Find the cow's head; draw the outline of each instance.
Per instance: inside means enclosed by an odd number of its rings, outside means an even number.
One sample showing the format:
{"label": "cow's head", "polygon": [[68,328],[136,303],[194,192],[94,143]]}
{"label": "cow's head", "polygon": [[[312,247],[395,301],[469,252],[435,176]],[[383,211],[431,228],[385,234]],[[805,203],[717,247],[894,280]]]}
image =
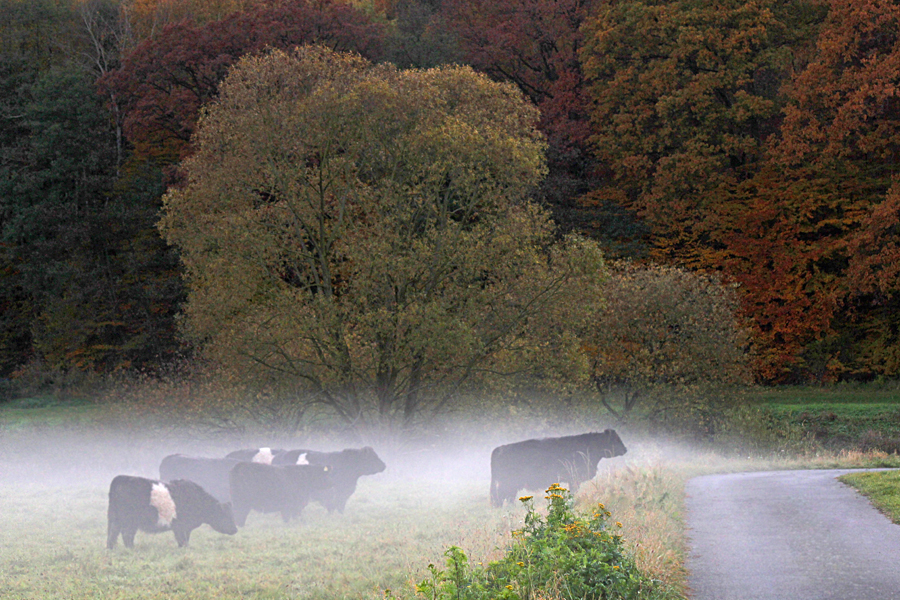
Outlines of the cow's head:
{"label": "cow's head", "polygon": [[610,458],[626,454],[627,449],[615,430],[611,429],[607,429],[598,436],[602,436],[601,449],[605,458]]}
{"label": "cow's head", "polygon": [[373,448],[366,446],[358,451],[358,466],[360,474],[365,475],[377,474],[383,472],[386,468],[385,463],[378,457]]}
{"label": "cow's head", "polygon": [[237,528],[232,510],[232,506],[230,502],[226,503],[222,503],[216,502],[208,514],[206,522],[216,531],[224,534],[233,535],[237,533]]}

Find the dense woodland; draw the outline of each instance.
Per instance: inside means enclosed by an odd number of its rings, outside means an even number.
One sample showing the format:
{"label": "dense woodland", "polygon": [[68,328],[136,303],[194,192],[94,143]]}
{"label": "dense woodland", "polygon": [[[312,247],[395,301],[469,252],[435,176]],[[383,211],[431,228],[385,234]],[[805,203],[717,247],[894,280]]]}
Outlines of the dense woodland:
{"label": "dense woodland", "polygon": [[[540,111],[538,126],[545,139],[546,174],[531,196],[552,214],[558,238],[574,232],[599,244],[607,260],[656,268],[677,291],[680,272],[701,273],[731,285],[748,328],[755,380],[774,383],[895,378],[900,374],[900,183],[895,183],[895,156],[900,148],[900,2],[825,0],[252,0],[0,0],[0,374],[8,382],[36,372],[105,374],[133,370],[150,372],[191,359],[198,342],[180,324],[188,293],[180,255],[158,229],[164,193],[187,185],[184,160],[199,161],[193,136],[204,105],[217,98],[220,84],[240,58],[313,43],[403,69],[466,65],[496,81],[514,84]],[[667,308],[647,302],[645,314],[630,318],[634,338],[649,335],[657,314],[691,298],[676,294]],[[612,380],[616,361],[594,362],[596,385]],[[608,300],[624,314],[638,305],[611,290]]]}

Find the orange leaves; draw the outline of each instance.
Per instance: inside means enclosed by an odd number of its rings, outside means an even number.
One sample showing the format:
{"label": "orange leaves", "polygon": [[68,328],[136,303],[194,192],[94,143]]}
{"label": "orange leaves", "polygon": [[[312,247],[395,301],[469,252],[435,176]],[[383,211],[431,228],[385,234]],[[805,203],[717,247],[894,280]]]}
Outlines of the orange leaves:
{"label": "orange leaves", "polygon": [[897,283],[900,279],[900,190],[896,181],[882,202],[872,207],[871,211],[862,221],[859,229],[848,241],[848,253],[851,258],[847,274],[848,278],[848,286],[852,294],[871,294],[875,293],[885,296],[890,296],[897,293]]}
{"label": "orange leaves", "polygon": [[900,103],[896,97],[900,80],[900,52],[897,45],[900,34],[900,7],[888,0],[872,0],[848,3],[833,0],[817,44],[818,53],[812,64],[791,83],[790,92],[793,102],[786,114],[779,151],[782,160],[791,163],[808,160],[818,162],[824,159],[877,160],[892,160],[900,130]]}
{"label": "orange leaves", "polygon": [[[899,202],[892,190],[900,146],[900,6],[889,0],[806,2],[718,2],[683,0],[679,2],[618,2],[600,7],[586,25],[582,60],[592,99],[595,152],[613,176],[610,187],[649,226],[652,258],[692,268],[720,270],[740,284],[744,314],[752,318],[760,351],[757,372],[764,379],[777,380],[803,373],[828,379],[842,376],[841,370],[867,372],[866,359],[850,340],[870,336],[859,324],[866,306],[882,306],[899,291],[900,253],[897,242]],[[878,326],[866,323],[867,331],[892,329],[881,315]],[[808,366],[815,353],[823,354],[819,371]],[[595,191],[590,198],[616,197],[605,191]]]}

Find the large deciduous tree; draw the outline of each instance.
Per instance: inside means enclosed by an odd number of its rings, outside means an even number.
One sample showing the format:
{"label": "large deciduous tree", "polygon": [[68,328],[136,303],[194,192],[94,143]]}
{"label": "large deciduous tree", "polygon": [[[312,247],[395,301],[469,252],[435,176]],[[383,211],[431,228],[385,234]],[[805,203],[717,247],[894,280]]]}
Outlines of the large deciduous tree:
{"label": "large deciduous tree", "polygon": [[[796,312],[795,336],[807,343],[780,355],[782,368],[799,367],[813,378],[828,379],[844,376],[896,375],[900,364],[897,359],[897,255],[893,248],[898,214],[895,187],[900,135],[900,74],[900,5],[891,0],[872,0],[852,3],[832,1],[818,39],[815,59],[789,83],[782,134],[768,155],[764,170],[752,184],[767,189],[768,203],[782,213],[782,226],[763,226],[741,249],[733,245],[733,254],[744,262],[734,269],[742,277],[765,277],[761,266],[749,255],[760,248],[780,246],[803,258],[794,264],[799,293],[801,312]],[[759,305],[759,313],[769,313],[784,305],[778,300]],[[780,232],[792,228],[793,234],[785,238]]]}
{"label": "large deciduous tree", "polygon": [[524,199],[545,173],[543,137],[534,129],[539,114],[513,86],[494,82],[464,66],[405,71],[315,46],[245,58],[232,70],[202,118],[195,140],[198,151],[185,162],[187,185],[166,195],[162,231],[181,250],[190,289],[185,315],[188,333],[213,357],[243,374],[291,386],[296,402],[322,402],[358,428],[389,424],[408,429],[446,407],[460,390],[491,373],[516,373],[542,364],[545,357],[578,356],[577,330],[587,327],[589,311],[597,306],[603,261],[594,245],[574,238],[555,245],[548,216]]}

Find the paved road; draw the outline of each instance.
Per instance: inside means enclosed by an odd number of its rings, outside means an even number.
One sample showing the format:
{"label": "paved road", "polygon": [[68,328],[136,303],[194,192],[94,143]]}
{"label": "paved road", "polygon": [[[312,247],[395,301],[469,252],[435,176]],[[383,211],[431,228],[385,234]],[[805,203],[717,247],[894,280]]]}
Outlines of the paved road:
{"label": "paved road", "polygon": [[691,549],[686,563],[693,600],[900,600],[900,528],[874,509],[865,498],[835,478],[848,470],[790,471],[705,476],[692,479],[687,486],[687,524]]}

